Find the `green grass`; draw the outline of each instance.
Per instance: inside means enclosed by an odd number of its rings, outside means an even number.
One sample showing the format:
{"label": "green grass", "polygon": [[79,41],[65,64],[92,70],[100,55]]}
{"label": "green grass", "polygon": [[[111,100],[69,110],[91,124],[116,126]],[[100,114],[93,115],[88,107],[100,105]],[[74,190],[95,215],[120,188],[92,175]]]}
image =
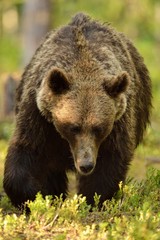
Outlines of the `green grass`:
{"label": "green grass", "polygon": [[86,203],[85,197],[75,195],[63,202],[61,198],[52,199],[49,195],[44,200],[41,195],[37,193],[37,199],[33,202],[27,202],[31,212],[30,215],[18,212],[12,207],[6,197],[2,197],[0,204],[1,211],[0,214],[0,239],[55,239],[59,240],[66,239],[88,239],[92,240],[103,239],[119,240],[123,239],[148,240],[158,240],[160,236],[160,171],[151,169],[149,169],[147,173],[147,178],[139,183],[135,181],[130,181],[120,190],[116,200],[108,201],[104,202],[102,209],[99,212],[97,208],[99,196],[95,195],[95,206],[92,210]]}

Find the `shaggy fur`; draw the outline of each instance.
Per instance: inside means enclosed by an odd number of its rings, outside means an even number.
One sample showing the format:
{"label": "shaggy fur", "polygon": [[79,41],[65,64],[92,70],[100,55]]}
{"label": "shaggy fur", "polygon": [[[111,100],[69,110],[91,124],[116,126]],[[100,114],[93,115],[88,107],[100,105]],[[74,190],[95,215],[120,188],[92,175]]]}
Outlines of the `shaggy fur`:
{"label": "shaggy fur", "polygon": [[67,183],[66,170],[77,171],[78,193],[85,195],[88,203],[93,204],[93,197],[95,192],[101,195],[101,202],[112,197],[117,190],[119,182],[124,180],[136,146],[142,141],[144,131],[149,122],[151,103],[151,84],[148,71],[141,57],[131,42],[123,35],[108,25],[104,25],[92,20],[86,15],[79,13],[72,19],[71,23],[55,31],[50,32],[37,50],[30,63],[26,68],[17,91],[16,100],[16,128],[9,147],[5,165],[4,178],[4,189],[14,205],[19,206],[29,199],[33,200],[37,192],[41,191],[44,196],[48,194],[53,195],[67,194]]}

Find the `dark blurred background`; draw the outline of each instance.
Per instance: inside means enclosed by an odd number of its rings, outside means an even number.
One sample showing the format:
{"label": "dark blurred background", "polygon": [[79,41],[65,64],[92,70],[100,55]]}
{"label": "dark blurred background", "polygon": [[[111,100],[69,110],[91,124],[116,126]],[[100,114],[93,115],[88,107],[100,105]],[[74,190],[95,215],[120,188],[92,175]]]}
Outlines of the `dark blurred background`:
{"label": "dark blurred background", "polygon": [[120,31],[124,32],[133,42],[143,56],[150,72],[153,84],[153,109],[151,125],[147,130],[144,142],[138,149],[129,174],[140,179],[145,176],[145,172],[148,165],[159,167],[160,157],[160,68],[160,0],[125,0],[121,1],[117,0],[88,0],[86,1],[78,0],[0,0],[0,176],[3,176],[3,168],[7,145],[8,140],[14,127],[14,96],[15,90],[21,75],[26,65],[30,60],[36,49],[47,32],[51,29],[59,27],[67,23],[76,12],[81,11],[88,13],[92,17],[105,22],[109,22]]}

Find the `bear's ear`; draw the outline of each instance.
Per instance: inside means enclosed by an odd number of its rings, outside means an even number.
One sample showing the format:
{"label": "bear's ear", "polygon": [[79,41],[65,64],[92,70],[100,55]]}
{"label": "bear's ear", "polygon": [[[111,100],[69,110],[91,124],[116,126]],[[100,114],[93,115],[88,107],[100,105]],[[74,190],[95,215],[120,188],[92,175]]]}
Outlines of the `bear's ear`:
{"label": "bear's ear", "polygon": [[129,81],[129,76],[127,72],[122,72],[122,73],[115,77],[114,77],[109,81],[104,81],[103,86],[104,90],[112,97],[116,97],[120,94],[125,92],[129,84],[130,80]]}
{"label": "bear's ear", "polygon": [[51,90],[56,94],[60,94],[64,93],[68,91],[70,87],[70,85],[67,78],[63,72],[63,71],[57,68],[55,68],[49,73],[48,80],[48,84]]}

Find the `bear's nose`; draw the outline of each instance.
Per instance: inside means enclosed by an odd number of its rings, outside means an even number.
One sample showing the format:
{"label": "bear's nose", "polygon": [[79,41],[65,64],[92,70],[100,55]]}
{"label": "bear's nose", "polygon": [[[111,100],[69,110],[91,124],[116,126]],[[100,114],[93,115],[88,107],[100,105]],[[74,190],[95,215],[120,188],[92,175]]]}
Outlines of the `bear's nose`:
{"label": "bear's nose", "polygon": [[86,174],[89,173],[93,170],[94,166],[94,164],[92,163],[86,163],[88,164],[80,165],[79,167],[82,173]]}

